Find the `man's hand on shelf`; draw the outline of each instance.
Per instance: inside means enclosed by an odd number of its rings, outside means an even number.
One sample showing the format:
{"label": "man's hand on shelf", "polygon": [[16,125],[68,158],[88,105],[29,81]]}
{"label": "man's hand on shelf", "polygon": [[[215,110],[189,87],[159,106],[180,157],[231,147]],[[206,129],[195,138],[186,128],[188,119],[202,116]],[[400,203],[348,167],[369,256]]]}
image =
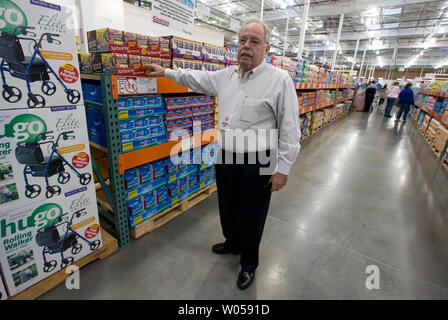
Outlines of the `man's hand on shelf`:
{"label": "man's hand on shelf", "polygon": [[164,68],[161,66],[156,64],[152,64],[152,63],[148,65],[150,69],[150,73],[149,74],[150,77],[163,77],[164,75],[165,68]]}

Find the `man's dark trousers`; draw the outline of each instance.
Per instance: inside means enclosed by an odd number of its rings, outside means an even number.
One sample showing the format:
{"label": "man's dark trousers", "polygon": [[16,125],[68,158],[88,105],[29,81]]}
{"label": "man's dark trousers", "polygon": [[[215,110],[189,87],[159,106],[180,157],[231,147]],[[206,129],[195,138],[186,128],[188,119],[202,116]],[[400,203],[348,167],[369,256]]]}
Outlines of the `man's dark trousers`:
{"label": "man's dark trousers", "polygon": [[[258,267],[259,257],[259,247],[269,207],[271,195],[271,186],[269,182],[271,175],[260,175],[260,168],[269,166],[269,164],[261,164],[258,156],[251,157],[257,161],[247,162],[252,158],[246,154],[243,155],[221,151],[216,168],[216,175],[220,217],[223,234],[226,240],[226,245],[230,248],[241,252],[241,258],[240,263],[243,271],[253,272]],[[244,164],[236,164],[238,156],[244,159]],[[228,153],[227,158],[223,155]],[[262,158],[261,162],[266,162]],[[269,150],[267,155],[269,158]]]}

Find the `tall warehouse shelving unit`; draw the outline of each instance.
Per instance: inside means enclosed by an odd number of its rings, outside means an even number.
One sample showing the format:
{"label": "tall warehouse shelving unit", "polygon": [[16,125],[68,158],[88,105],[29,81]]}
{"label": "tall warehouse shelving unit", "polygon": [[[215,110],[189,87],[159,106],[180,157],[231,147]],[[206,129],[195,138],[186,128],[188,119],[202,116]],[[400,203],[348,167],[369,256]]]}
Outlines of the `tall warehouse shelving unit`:
{"label": "tall warehouse shelving unit", "polygon": [[[135,85],[139,79],[153,84],[150,90],[147,84],[143,88],[135,87],[135,94],[186,94],[190,92],[186,87],[177,85],[174,81],[164,78],[155,79],[131,77],[119,77],[106,74],[82,74],[83,81],[100,83],[102,92],[102,103],[86,100],[84,104],[100,107],[104,115],[107,148],[92,142],[89,143],[94,150],[91,155],[101,155],[92,160],[93,169],[98,181],[96,185],[97,191],[97,200],[100,205],[99,212],[114,228],[114,235],[118,240],[120,247],[125,247],[129,245],[130,235],[136,238],[154,229],[143,224],[130,228],[127,213],[124,182],[123,175],[125,170],[133,168],[143,164],[170,156],[172,150],[186,150],[204,145],[217,140],[215,129],[180,141],[170,141],[166,143],[148,147],[134,151],[123,153],[121,150],[119,120],[119,111],[117,107],[117,98],[124,96],[121,84],[131,81]],[[156,214],[159,216],[170,214],[170,218],[174,217],[205,198],[217,189],[214,184],[189,197],[182,202],[173,202],[173,206],[162,212]]]}

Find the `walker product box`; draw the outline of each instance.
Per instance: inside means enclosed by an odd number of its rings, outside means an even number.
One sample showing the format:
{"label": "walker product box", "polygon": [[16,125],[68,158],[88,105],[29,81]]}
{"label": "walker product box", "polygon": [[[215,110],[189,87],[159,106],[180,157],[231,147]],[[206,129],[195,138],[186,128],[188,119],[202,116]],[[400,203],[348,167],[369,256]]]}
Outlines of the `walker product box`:
{"label": "walker product box", "polygon": [[75,264],[77,260],[99,249],[102,245],[94,185],[90,185],[85,191],[79,193],[67,195],[62,194],[53,198],[40,201],[12,210],[0,213],[0,261],[3,275],[9,294],[13,296],[25,289],[56,272],[70,265]]}
{"label": "walker product box", "polygon": [[85,110],[85,106],[65,106],[50,108],[0,111],[0,164],[8,168],[8,175],[6,179],[0,181],[0,215],[15,208],[39,201],[48,201],[57,196],[67,196],[85,191],[88,185],[93,183]]}
{"label": "walker product box", "polygon": [[83,105],[79,67],[73,28],[66,22],[71,21],[69,9],[53,4],[36,0],[1,0],[0,5],[0,70],[2,77],[0,100],[0,109],[31,108],[37,108],[61,105]]}
{"label": "walker product box", "polygon": [[8,297],[7,294],[3,281],[3,280],[0,272],[0,300],[7,300]]}

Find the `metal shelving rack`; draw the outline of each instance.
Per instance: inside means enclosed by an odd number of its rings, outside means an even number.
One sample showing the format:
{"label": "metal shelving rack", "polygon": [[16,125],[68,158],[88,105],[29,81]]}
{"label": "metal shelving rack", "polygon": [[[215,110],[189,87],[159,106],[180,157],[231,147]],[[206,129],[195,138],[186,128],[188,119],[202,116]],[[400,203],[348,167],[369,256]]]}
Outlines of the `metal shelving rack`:
{"label": "metal shelving rack", "polygon": [[[185,145],[181,140],[173,141],[125,153],[121,152],[121,145],[119,123],[119,112],[117,108],[117,100],[119,96],[117,85],[117,77],[106,74],[81,74],[81,79],[100,82],[102,90],[102,103],[85,100],[85,104],[99,107],[103,110],[106,133],[107,148],[90,141],[90,146],[95,149],[107,154],[109,168],[108,172],[109,180],[105,180],[96,161],[92,155],[92,166],[102,190],[96,193],[99,205],[99,214],[114,226],[113,236],[117,237],[120,248],[128,246],[130,241],[130,229],[127,215],[124,180],[122,176],[125,170],[153,161],[167,157],[171,154],[172,150],[185,150]],[[188,88],[177,85],[174,81],[164,78],[157,78],[157,92],[150,92],[159,94],[172,93],[189,93]],[[217,140],[217,132],[213,130],[191,137],[188,149],[200,146]]]}
{"label": "metal shelving rack", "polygon": [[105,125],[106,126],[107,148],[98,145],[94,143],[90,143],[91,146],[108,154],[109,168],[109,183],[107,184],[100,171],[95,159],[92,158],[92,167],[111,206],[114,213],[113,215],[105,210],[99,207],[99,212],[101,216],[114,225],[116,234],[113,234],[118,240],[119,247],[125,247],[129,245],[129,231],[128,220],[126,210],[125,189],[123,179],[119,172],[118,157],[121,153],[121,147],[119,131],[119,125],[118,110],[116,106],[116,101],[113,97],[112,92],[111,76],[104,74],[98,75],[84,74],[80,78],[91,80],[100,80],[102,90],[103,104],[87,100],[84,100],[85,104],[100,107],[104,115]]}

